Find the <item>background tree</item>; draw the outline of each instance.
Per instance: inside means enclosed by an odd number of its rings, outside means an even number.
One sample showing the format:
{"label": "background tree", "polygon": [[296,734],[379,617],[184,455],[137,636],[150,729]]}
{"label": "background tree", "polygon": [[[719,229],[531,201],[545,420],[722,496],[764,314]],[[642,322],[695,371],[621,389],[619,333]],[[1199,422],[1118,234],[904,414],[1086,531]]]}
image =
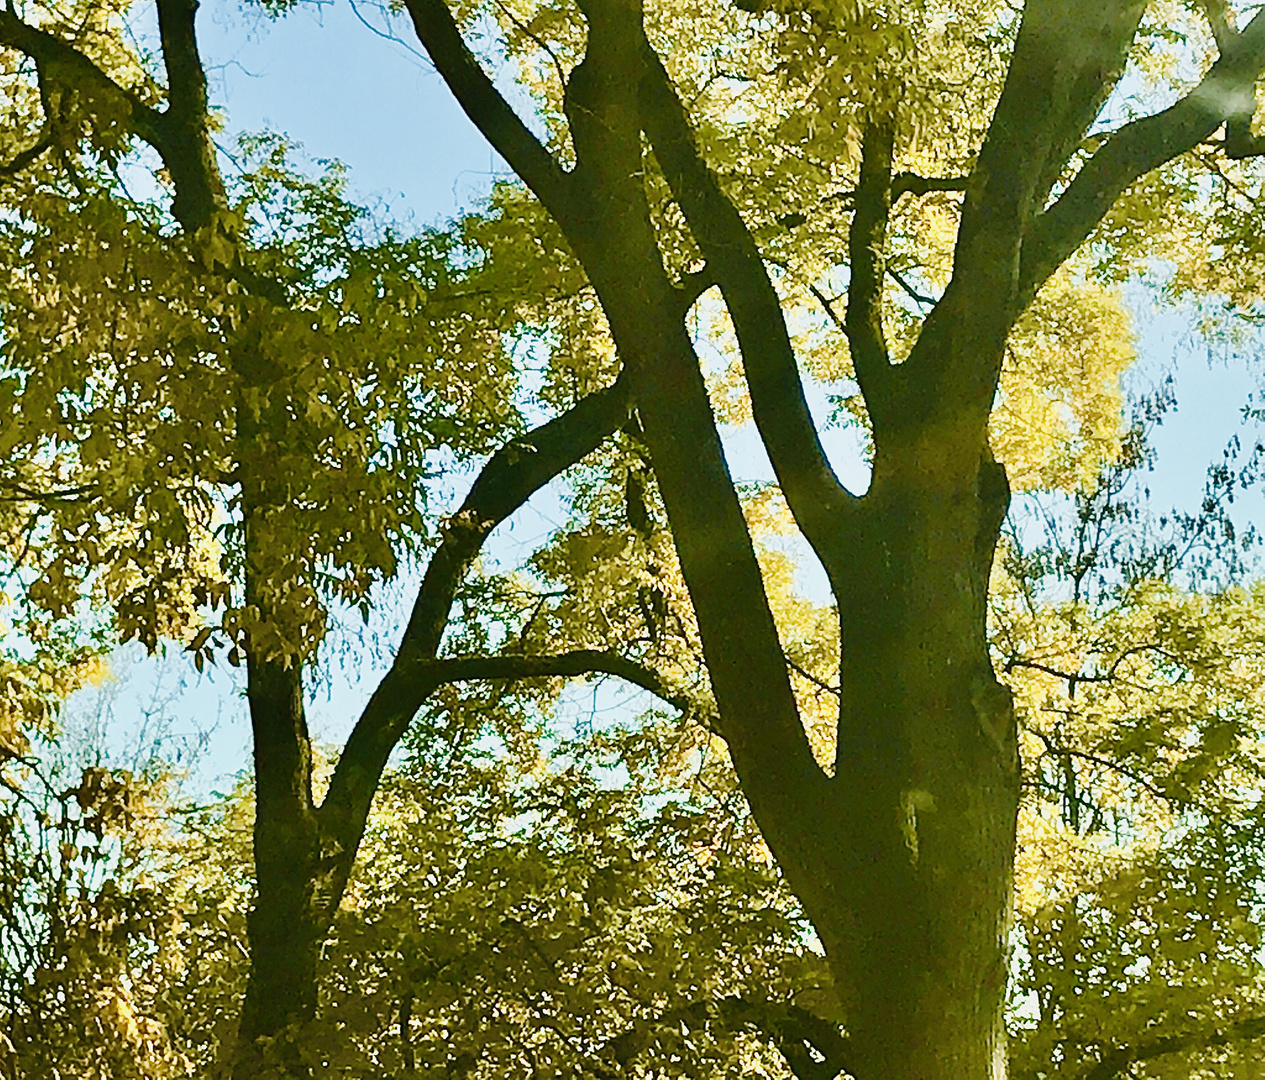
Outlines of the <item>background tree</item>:
{"label": "background tree", "polygon": [[[249,921],[251,963],[241,1021],[239,1075],[257,1076],[262,1046],[281,1061],[295,1054],[282,1032],[314,1015],[319,942],[340,902],[382,769],[414,714],[436,687],[484,669],[441,669],[434,663],[456,591],[489,532],[557,473],[580,460],[625,421],[629,410],[623,384],[600,390],[606,371],[568,388],[557,420],[528,431],[516,406],[514,372],[501,335],[566,282],[548,269],[553,253],[536,240],[530,249],[542,270],[516,292],[494,277],[481,286],[475,241],[453,256],[451,239],[378,231],[341,197],[338,172],[310,182],[288,171],[283,143],[245,141],[240,177],[226,185],[210,137],[212,123],[194,31],[195,4],[158,6],[163,78],[123,42],[121,11],[99,6],[0,13],[12,98],[5,136],[14,144],[5,228],[4,490],[30,519],[26,544],[13,540],[29,637],[39,638],[86,601],[113,612],[116,633],[155,648],[160,638],[184,640],[200,666],[216,653],[245,668],[254,739],[256,896]],[[369,605],[372,583],[394,573],[401,550],[432,554],[396,662],[361,718],[318,806],[312,788],[312,752],[303,709],[303,675],[323,635],[329,603]],[[497,448],[457,513],[441,521],[427,511],[427,477],[437,463],[486,455]],[[156,154],[155,179],[171,186],[171,209],[131,199],[117,169],[138,139]],[[648,680],[621,659],[589,654],[527,665],[528,673],[608,667]]]}

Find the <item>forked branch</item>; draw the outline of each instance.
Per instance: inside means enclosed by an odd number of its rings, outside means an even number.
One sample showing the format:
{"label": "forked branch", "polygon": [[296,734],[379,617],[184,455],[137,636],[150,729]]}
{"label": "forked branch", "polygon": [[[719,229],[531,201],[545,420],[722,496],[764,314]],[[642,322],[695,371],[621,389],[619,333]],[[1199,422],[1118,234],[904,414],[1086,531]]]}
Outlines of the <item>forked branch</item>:
{"label": "forked branch", "polygon": [[121,117],[132,132],[159,150],[161,113],[141,100],[135,93],[122,87],[79,50],[53,34],[24,22],[7,4],[0,11],[0,46],[15,49],[33,60],[41,80],[53,79],[61,86],[97,100],[115,117]]}
{"label": "forked branch", "polygon": [[1224,55],[1233,50],[1238,34],[1234,25],[1234,12],[1225,0],[1200,0],[1200,6],[1204,12],[1220,54]]}
{"label": "forked branch", "polygon": [[1167,110],[1132,122],[1117,130],[1089,159],[1056,202],[1036,220],[1025,243],[1020,273],[1020,300],[1028,299],[1092,232],[1121,194],[1138,179],[1207,139],[1241,107],[1236,103],[1253,96],[1255,83],[1265,66],[1265,11],[1258,12],[1237,38],[1232,52],[1222,55],[1196,87]]}
{"label": "forked branch", "polygon": [[641,100],[643,123],[674,195],[722,291],[735,328],[743,360],[756,424],[791,510],[809,542],[820,553],[838,538],[839,511],[853,500],[830,467],[808,407],[780,301],[753,236],[699,150],[682,103],[659,57],[646,41]]}
{"label": "forked branch", "polygon": [[549,481],[590,453],[625,423],[631,406],[624,376],[609,388],[587,396],[563,414],[500,449],[483,468],[458,512],[448,520],[443,540],[428,565],[394,663],[377,688],[355,726],[337,764],[320,815],[323,830],[336,842],[344,883],[386,761],[419,708],[431,693],[460,669],[448,668],[448,677],[435,659],[458,587],[489,534]]}

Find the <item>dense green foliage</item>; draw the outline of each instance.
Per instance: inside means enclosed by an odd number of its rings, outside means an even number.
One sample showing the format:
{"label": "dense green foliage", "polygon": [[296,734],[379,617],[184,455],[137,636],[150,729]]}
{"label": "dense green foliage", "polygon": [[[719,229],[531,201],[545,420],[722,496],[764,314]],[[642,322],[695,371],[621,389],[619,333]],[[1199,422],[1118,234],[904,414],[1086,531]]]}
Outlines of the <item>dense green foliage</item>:
{"label": "dense green foliage", "polygon": [[[349,203],[342,167],[309,168],[281,136],[253,135],[200,161],[173,131],[209,148],[210,114],[171,37],[154,55],[129,43],[134,11],[86,1],[0,11],[0,544],[5,630],[0,676],[0,1077],[11,1078],[264,1075],[485,1077],[848,1076],[848,1022],[820,936],[758,828],[729,754],[696,616],[646,425],[619,395],[623,370],[602,304],[556,218],[515,182],[448,229],[411,230]],[[1146,434],[1121,386],[1138,344],[1121,286],[1144,275],[1165,298],[1221,305],[1245,329],[1259,319],[1260,172],[1252,155],[1221,158],[1235,123],[1126,186],[1087,243],[1025,296],[1005,337],[987,436],[1017,498],[992,567],[987,649],[1013,695],[1022,767],[1010,966],[1011,1073],[1025,1080],[1256,1076],[1265,1015],[1262,705],[1265,701],[1265,592],[1228,504],[1256,487],[1259,454],[1214,469],[1198,513],[1159,516],[1145,492]],[[876,440],[844,301],[858,278],[861,158],[887,138],[888,199],[871,320],[899,372],[954,274],[963,193],[1006,77],[1018,12],[993,2],[799,4],[650,4],[645,33],[663,52],[704,156],[762,254],[802,369],[871,456]],[[129,771],[73,752],[56,709],[79,685],[110,678],[108,650],[129,641],[244,670],[254,726],[256,774],[194,806],[161,754]],[[834,776],[842,697],[839,602],[800,586],[802,516],[775,483],[738,492],[798,716],[817,764]],[[666,166],[639,145],[648,221],[707,362],[712,407],[731,426],[752,422],[751,359]],[[395,662],[345,748],[312,748],[302,713],[304,681],[342,661],[326,640],[332,619],[372,612],[384,582],[425,578]],[[1151,3],[1128,51],[1126,80],[1050,186],[1065,192],[1116,127],[1206,76],[1229,24],[1220,5]],[[580,158],[571,86],[592,11],[517,1],[453,6],[462,27],[487,27],[540,110],[548,150],[567,166]],[[250,1060],[236,1036],[267,978],[253,949],[289,923],[316,960],[313,1008],[247,1023]],[[555,526],[514,564],[478,554],[489,533],[546,484],[560,505]],[[916,867],[928,792],[905,790],[902,853]],[[615,715],[577,723],[575,676]],[[617,699],[604,672],[656,694]],[[147,171],[153,198],[129,194],[129,171]]]}

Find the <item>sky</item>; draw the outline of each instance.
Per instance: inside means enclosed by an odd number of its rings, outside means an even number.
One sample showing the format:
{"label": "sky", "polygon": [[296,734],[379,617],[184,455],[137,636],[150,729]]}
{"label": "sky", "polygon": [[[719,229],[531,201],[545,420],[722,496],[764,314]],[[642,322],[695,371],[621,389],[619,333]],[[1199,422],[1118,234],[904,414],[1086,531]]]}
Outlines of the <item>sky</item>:
{"label": "sky", "polygon": [[[427,60],[414,50],[406,22],[395,23],[396,41],[383,36],[383,15],[371,3],[354,8],[347,0],[303,5],[279,21],[243,12],[235,2],[203,0],[198,27],[214,102],[225,110],[224,146],[239,131],[280,131],[301,144],[310,159],[339,159],[348,166],[352,197],[385,206],[395,219],[438,225],[477,203],[508,170],[457,106]],[[121,765],[143,760],[148,743],[160,735],[185,762],[193,762],[201,787],[225,788],[249,760],[248,727],[236,673],[229,669],[198,676],[182,655],[150,660],[132,647],[115,657],[116,679],[78,695],[67,707],[68,722],[89,742],[103,743],[99,727],[108,719],[111,756]],[[1159,461],[1150,485],[1157,505],[1196,505],[1208,464],[1218,460],[1231,435],[1254,441],[1257,429],[1241,427],[1241,411],[1257,381],[1241,355],[1252,348],[1209,346],[1192,330],[1192,314],[1153,307],[1143,289],[1131,295],[1137,321],[1139,361],[1129,380],[1141,390],[1173,373],[1178,404],[1153,438]],[[340,743],[383,666],[408,601],[408,581],[388,590],[378,616],[365,628],[351,626],[332,635],[350,657],[313,696],[309,719],[317,737]],[[504,553],[529,543],[548,529],[558,512],[556,501],[546,494],[501,530],[495,542]],[[752,429],[728,433],[727,448],[734,473],[743,480],[770,479],[772,474]],[[828,430],[825,440],[844,481],[855,487],[865,484],[865,472],[849,433]],[[811,592],[824,591],[824,574],[807,566],[802,583]],[[1240,511],[1261,523],[1259,493]],[[605,692],[594,707],[612,708],[618,697]]]}
{"label": "sky", "polygon": [[440,224],[488,193],[493,177],[506,174],[504,164],[461,111],[427,60],[408,45],[408,24],[397,22],[398,40],[388,40],[369,28],[388,28],[374,4],[306,3],[279,20],[241,11],[237,4],[213,0],[201,6],[199,32],[214,101],[226,110],[227,132],[268,130],[284,132],[299,142],[312,159],[339,159],[351,167],[352,194],[365,199],[385,201],[396,216],[412,215],[419,224]]}

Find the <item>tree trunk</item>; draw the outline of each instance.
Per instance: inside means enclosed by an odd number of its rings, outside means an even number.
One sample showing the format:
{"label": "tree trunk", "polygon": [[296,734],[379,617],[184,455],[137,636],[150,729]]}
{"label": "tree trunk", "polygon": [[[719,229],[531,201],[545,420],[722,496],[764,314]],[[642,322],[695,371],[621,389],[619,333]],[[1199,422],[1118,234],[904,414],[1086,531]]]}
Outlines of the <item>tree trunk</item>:
{"label": "tree trunk", "polygon": [[[287,493],[269,481],[268,448],[285,428],[284,415],[264,416],[243,403],[238,407],[238,455],[243,478],[241,503],[245,534],[245,604],[258,622],[245,633],[247,692],[253,739],[255,814],[253,835],[256,893],[247,923],[251,962],[232,1061],[233,1080],[249,1080],[268,1075],[268,1066],[286,1076],[306,1076],[295,1045],[286,1037],[287,1030],[314,1019],[317,1005],[317,967],[319,940],[328,922],[316,895],[320,868],[320,835],[313,801],[311,743],[305,719],[301,657],[272,655],[287,636],[285,626],[274,622],[288,580],[284,554],[270,529],[273,515],[287,508]],[[264,645],[275,633],[276,644],[270,649]]]}
{"label": "tree trunk", "polygon": [[851,1070],[859,1080],[998,1080],[1006,1075],[1003,1011],[1008,962],[1007,937],[1019,784],[1016,732],[1010,695],[995,679],[986,648],[985,604],[993,549],[1008,497],[1003,470],[986,458],[975,470],[974,482],[956,483],[927,463],[943,459],[914,451],[896,463],[880,454],[871,489],[847,532],[847,547],[830,571],[840,605],[842,710],[834,785],[840,802],[828,846],[843,854],[824,859],[821,872],[835,875],[841,902],[839,911],[809,911],[827,943],[852,1045]]}
{"label": "tree trunk", "polygon": [[[319,839],[311,801],[309,744],[303,714],[301,671],[297,663],[286,669],[277,662],[251,660],[248,665],[248,692],[254,737],[256,791],[254,854],[257,893],[247,921],[251,964],[242,1008],[233,1080],[252,1080],[259,1075],[266,1055],[259,1039],[276,1039],[290,1028],[315,1018],[317,999],[317,964],[320,939],[327,921],[317,902]],[[305,1075],[295,1047],[284,1039],[267,1050],[268,1063],[283,1068],[285,1075]]]}

